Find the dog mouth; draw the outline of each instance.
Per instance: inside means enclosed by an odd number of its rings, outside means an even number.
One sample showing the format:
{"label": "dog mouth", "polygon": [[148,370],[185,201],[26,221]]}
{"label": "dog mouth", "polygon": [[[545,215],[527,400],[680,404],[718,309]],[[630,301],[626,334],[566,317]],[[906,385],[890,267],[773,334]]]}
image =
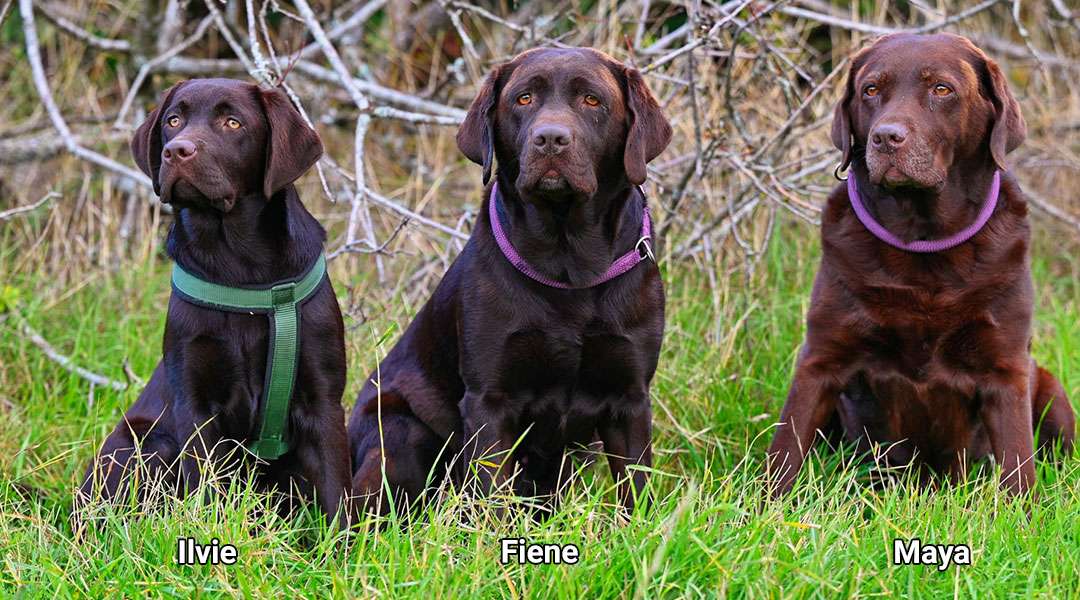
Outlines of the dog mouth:
{"label": "dog mouth", "polygon": [[904,185],[913,183],[912,178],[895,165],[888,167],[882,174],[878,183],[887,187],[903,187]]}
{"label": "dog mouth", "polygon": [[204,178],[187,176],[183,173],[171,170],[167,172],[163,170],[161,174],[162,178],[160,199],[163,204],[175,205],[179,207],[193,207],[197,208],[208,207],[223,212],[227,212],[232,209],[236,199],[235,191],[225,182],[214,179],[208,180]]}
{"label": "dog mouth", "polygon": [[944,179],[944,173],[934,165],[934,161],[930,159],[881,154],[870,152],[867,156],[866,161],[869,178],[871,183],[890,189],[897,188],[909,188],[926,189],[939,187]]}
{"label": "dog mouth", "polygon": [[517,180],[517,187],[525,196],[540,196],[546,201],[562,201],[576,198],[581,199],[591,197],[595,192],[595,179],[582,169],[575,169],[561,161],[548,160],[542,161],[525,162],[526,168],[521,171]]}
{"label": "dog mouth", "polygon": [[566,190],[570,187],[569,183],[565,177],[555,169],[548,169],[537,181],[536,187],[540,190],[545,191],[557,191]]}

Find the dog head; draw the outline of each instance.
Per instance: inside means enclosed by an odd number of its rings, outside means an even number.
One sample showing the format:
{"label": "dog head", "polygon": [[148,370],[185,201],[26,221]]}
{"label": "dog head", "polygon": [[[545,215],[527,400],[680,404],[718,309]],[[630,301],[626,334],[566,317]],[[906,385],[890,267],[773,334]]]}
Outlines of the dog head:
{"label": "dog head", "polygon": [[966,38],[950,34],[897,34],[884,36],[853,57],[843,98],[836,107],[832,128],[832,142],[843,152],[842,169],[854,160],[864,160],[870,182],[887,187],[941,188],[951,168],[959,162],[985,158],[1004,170],[1006,154],[1021,144],[1026,134],[1026,125],[999,66]]}
{"label": "dog head", "polygon": [[638,70],[627,67],[602,52],[586,48],[545,48],[528,51],[495,68],[487,77],[456,136],[459,148],[469,159],[483,166],[485,184],[497,159],[499,168],[513,177],[518,194],[529,201],[542,203],[586,200],[595,195],[601,183],[615,173],[622,174],[629,183],[640,184],[646,179],[646,164],[660,154],[670,141],[672,130]]}
{"label": "dog head", "polygon": [[131,144],[133,156],[140,169],[149,176],[162,202],[192,207],[208,207],[223,211],[230,211],[238,198],[260,195],[268,199],[306,172],[323,153],[319,135],[307,125],[280,88],[265,90],[249,83],[226,79],[197,79],[178,83],[168,90],[157,107],[137,130]]}

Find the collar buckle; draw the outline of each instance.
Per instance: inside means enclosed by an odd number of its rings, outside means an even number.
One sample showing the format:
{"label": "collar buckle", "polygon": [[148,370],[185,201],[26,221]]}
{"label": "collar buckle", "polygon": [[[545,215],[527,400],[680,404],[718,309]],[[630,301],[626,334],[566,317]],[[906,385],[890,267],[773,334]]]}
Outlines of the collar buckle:
{"label": "collar buckle", "polygon": [[650,259],[655,262],[655,258],[651,246],[651,237],[646,235],[641,237],[635,245],[640,260]]}

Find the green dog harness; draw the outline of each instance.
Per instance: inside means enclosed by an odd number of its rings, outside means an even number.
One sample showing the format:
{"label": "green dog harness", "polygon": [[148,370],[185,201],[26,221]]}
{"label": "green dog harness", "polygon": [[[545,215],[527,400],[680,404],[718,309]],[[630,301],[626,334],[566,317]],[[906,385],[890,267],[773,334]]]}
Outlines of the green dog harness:
{"label": "green dog harness", "polygon": [[175,263],[172,275],[172,287],[188,302],[203,307],[233,312],[266,313],[271,323],[271,332],[263,397],[263,417],[258,438],[248,449],[261,459],[274,460],[289,450],[289,443],[285,440],[289,405],[295,382],[299,349],[300,305],[314,293],[326,274],[326,257],[320,254],[313,266],[301,278],[260,289],[228,287],[205,281],[183,270]]}

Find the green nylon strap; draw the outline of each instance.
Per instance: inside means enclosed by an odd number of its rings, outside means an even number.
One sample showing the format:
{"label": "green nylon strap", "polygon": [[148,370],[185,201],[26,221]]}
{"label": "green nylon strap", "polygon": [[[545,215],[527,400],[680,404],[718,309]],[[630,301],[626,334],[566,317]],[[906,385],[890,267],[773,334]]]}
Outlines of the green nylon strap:
{"label": "green nylon strap", "polygon": [[267,362],[268,371],[264,387],[263,416],[259,438],[248,447],[251,451],[264,460],[276,459],[289,450],[289,445],[285,438],[289,405],[295,381],[297,360],[299,349],[299,305],[317,289],[326,273],[326,257],[320,254],[315,263],[302,278],[296,281],[281,283],[265,289],[235,288],[207,282],[185,271],[178,265],[174,265],[172,280],[173,287],[192,303],[210,308],[232,311],[266,311],[272,324],[271,340]]}

